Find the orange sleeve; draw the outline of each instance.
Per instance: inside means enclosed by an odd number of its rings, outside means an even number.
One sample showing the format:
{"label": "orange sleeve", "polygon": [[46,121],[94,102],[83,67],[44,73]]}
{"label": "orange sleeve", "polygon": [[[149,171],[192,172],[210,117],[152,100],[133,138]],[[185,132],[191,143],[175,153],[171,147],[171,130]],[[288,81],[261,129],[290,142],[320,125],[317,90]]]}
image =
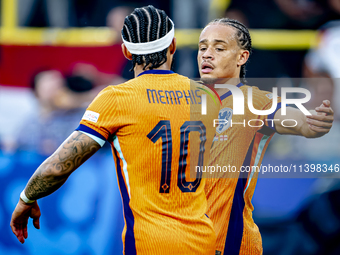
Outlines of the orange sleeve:
{"label": "orange sleeve", "polygon": [[118,123],[117,104],[117,99],[115,95],[113,86],[108,86],[99,93],[89,106],[85,112],[80,123],[80,124],[76,130],[85,132],[96,136],[101,139],[106,140],[112,135],[114,134],[119,127]]}

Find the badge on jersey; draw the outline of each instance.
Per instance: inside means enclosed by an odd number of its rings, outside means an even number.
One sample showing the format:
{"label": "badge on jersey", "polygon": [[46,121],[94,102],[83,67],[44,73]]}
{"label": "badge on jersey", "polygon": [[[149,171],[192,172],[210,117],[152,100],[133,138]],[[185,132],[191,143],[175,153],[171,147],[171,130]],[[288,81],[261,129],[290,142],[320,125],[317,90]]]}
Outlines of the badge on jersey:
{"label": "badge on jersey", "polygon": [[83,116],[82,119],[90,121],[96,123],[98,120],[100,114],[89,110],[87,110]]}
{"label": "badge on jersey", "polygon": [[[231,123],[232,116],[233,114],[233,110],[230,108],[224,108],[219,111],[218,119],[220,120],[218,125],[216,128],[216,132],[219,134],[220,134],[225,131],[230,127]],[[225,120],[225,122],[224,124],[221,120]]]}
{"label": "badge on jersey", "polygon": [[273,99],[273,93],[270,93],[268,94],[265,95],[270,99]]}

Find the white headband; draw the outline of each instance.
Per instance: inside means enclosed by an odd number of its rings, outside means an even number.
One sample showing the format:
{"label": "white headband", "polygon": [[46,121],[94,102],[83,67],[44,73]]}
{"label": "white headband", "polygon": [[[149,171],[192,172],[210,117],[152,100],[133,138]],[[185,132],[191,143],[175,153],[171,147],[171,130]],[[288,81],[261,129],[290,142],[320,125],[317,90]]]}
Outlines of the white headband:
{"label": "white headband", "polygon": [[165,36],[154,41],[141,43],[132,43],[125,40],[124,39],[122,35],[122,39],[126,47],[129,51],[130,53],[140,55],[149,54],[161,51],[169,47],[174,37],[174,25],[171,19],[169,19],[172,25],[172,28]]}

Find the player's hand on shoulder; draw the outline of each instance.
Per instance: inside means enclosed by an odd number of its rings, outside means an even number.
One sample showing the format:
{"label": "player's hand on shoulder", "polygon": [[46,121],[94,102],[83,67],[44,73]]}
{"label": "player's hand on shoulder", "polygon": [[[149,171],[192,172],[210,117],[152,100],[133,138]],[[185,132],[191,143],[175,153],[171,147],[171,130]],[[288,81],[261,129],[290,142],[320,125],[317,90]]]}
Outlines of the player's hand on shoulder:
{"label": "player's hand on shoulder", "polygon": [[315,110],[311,111],[312,115],[308,115],[306,121],[313,135],[313,137],[319,137],[324,135],[328,133],[332,127],[334,119],[334,113],[331,107],[331,104],[329,100],[324,100],[322,104],[320,106],[315,108]]}
{"label": "player's hand on shoulder", "polygon": [[20,199],[12,215],[10,225],[13,232],[21,243],[24,243],[28,236],[28,234],[27,227],[29,218],[33,218],[33,224],[36,229],[40,229],[40,224],[39,219],[41,215],[40,209],[36,200],[34,203],[29,204],[26,203]]}

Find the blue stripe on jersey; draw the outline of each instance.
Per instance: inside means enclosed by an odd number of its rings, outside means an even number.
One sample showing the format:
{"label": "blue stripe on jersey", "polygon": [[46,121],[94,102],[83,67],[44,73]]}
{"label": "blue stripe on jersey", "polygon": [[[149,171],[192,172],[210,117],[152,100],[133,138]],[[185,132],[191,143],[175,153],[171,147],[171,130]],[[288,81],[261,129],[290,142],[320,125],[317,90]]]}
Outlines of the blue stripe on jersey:
{"label": "blue stripe on jersey", "polygon": [[87,126],[86,126],[82,124],[81,124],[74,130],[78,131],[82,131],[93,135],[105,141],[107,140],[106,138],[96,131]]}
{"label": "blue stripe on jersey", "polygon": [[[247,183],[247,172],[240,173],[240,174],[235,191],[234,195],[232,208],[229,223],[226,240],[225,242],[224,255],[239,255],[242,240],[244,224],[243,219],[243,212],[245,205],[243,194],[245,188]],[[243,166],[250,166],[251,157],[255,139],[254,138],[248,150],[246,157],[244,161]]]}
{"label": "blue stripe on jersey", "polygon": [[[229,96],[233,94],[231,93],[233,92],[229,91],[228,92],[224,94],[220,97],[221,101],[228,97]],[[240,83],[236,86],[239,87],[240,87],[244,85],[245,84]]]}
{"label": "blue stripe on jersey", "polygon": [[[277,105],[277,108],[276,109],[272,114],[268,115],[268,119],[274,119],[274,117],[277,111],[282,107],[281,102],[280,101]],[[271,126],[267,126],[276,132],[276,130],[275,125],[269,125]]]}
{"label": "blue stripe on jersey", "polygon": [[145,74],[173,74],[174,72],[170,70],[147,70],[143,72],[138,75],[137,77]]}
{"label": "blue stripe on jersey", "polygon": [[116,164],[116,168],[121,194],[123,202],[123,206],[124,214],[127,230],[126,229],[124,248],[124,254],[127,255],[135,255],[136,253],[135,238],[133,229],[134,227],[134,217],[131,209],[129,205],[130,201],[130,200],[126,187],[124,179],[122,175],[122,171],[121,167],[119,163],[119,157],[116,150],[113,150],[116,158],[117,160]]}

